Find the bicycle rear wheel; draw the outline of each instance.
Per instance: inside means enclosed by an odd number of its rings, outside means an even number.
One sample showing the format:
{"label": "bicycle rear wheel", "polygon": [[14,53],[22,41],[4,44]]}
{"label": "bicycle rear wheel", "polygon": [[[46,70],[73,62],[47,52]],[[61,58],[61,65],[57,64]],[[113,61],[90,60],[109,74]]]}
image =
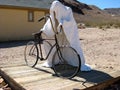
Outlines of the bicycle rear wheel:
{"label": "bicycle rear wheel", "polygon": [[39,55],[38,48],[34,41],[29,41],[26,46],[25,48],[24,55],[25,61],[28,66],[33,67],[37,64]]}
{"label": "bicycle rear wheel", "polygon": [[54,55],[53,58],[52,65],[53,63],[53,69],[57,76],[64,78],[69,78],[69,79],[74,77],[78,72],[80,69],[81,64],[79,55],[78,54],[75,49],[74,49],[70,47],[60,47],[59,49],[61,50],[57,50]]}

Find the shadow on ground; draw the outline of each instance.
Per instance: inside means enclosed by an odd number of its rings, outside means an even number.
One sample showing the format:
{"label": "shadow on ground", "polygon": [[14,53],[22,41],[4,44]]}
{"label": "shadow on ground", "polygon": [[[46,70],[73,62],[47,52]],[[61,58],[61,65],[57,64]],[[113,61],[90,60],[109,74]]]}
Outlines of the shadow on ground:
{"label": "shadow on ground", "polygon": [[[96,70],[91,70],[93,71],[85,72],[80,72],[76,75],[77,79],[72,78],[74,79],[70,79],[77,82],[82,82],[82,84],[86,87],[88,86],[84,85],[87,83],[96,84],[100,83],[113,78],[114,77],[112,77],[108,74],[102,71]],[[86,80],[84,81],[80,80],[79,78],[82,78]]]}
{"label": "shadow on ground", "polygon": [[0,42],[0,48],[7,48],[20,46],[26,45],[28,41],[27,40],[25,41],[16,41],[4,42]]}
{"label": "shadow on ground", "polygon": [[[113,78],[114,77],[112,77],[108,74],[102,71],[96,70],[91,70],[93,71],[85,72],[78,72],[78,74],[74,77],[76,78],[69,79],[76,82],[81,82],[83,86],[88,87],[84,84],[88,83],[93,84],[97,84],[105,81]],[[52,76],[57,77],[54,72],[49,72],[49,70],[50,69],[46,70],[39,68],[36,67],[35,69],[38,69],[36,70],[42,71],[49,74],[52,74]],[[58,76],[58,78],[59,78],[59,77]]]}

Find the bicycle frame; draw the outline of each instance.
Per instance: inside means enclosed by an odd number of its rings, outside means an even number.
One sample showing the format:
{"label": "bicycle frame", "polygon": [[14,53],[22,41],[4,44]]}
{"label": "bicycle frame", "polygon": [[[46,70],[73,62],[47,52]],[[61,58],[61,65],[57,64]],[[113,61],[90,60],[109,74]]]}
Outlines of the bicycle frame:
{"label": "bicycle frame", "polygon": [[[60,59],[62,58],[62,53],[61,55],[60,47],[58,43],[57,36],[58,32],[55,32],[55,30],[53,26],[52,20],[50,16],[49,16],[46,16],[42,18],[38,21],[43,21],[41,20],[46,19],[46,17],[48,17],[50,20],[52,27],[53,30],[55,34],[54,36],[55,40],[54,38],[55,42],[56,43],[52,45],[46,40],[54,40],[52,39],[44,39],[40,36],[42,35],[38,36],[38,40],[37,41],[38,43],[36,43],[36,47],[37,45],[38,44],[39,44],[39,47],[40,51],[39,49],[40,54],[41,55],[37,57],[41,60],[47,60],[54,47],[56,47],[56,50]],[[48,42],[51,47],[47,55],[45,56],[47,57],[43,57],[42,49],[42,45],[41,47],[43,41],[45,40],[47,42]]]}
{"label": "bicycle frame", "polygon": [[[41,33],[45,31],[40,30],[42,31],[33,34],[34,36],[34,40],[28,42],[25,48],[24,55],[25,61],[28,66],[33,67],[37,64],[39,58],[42,62],[42,60],[46,60],[50,57],[49,56],[53,54],[52,59],[52,66],[51,66],[54,71],[56,75],[64,78],[72,78],[76,75],[79,70],[81,64],[79,55],[78,54],[76,50],[71,47],[70,48],[70,44],[65,36],[65,33],[63,28],[62,25],[59,24],[56,18],[54,19],[55,20],[55,24],[53,20],[53,22],[52,24],[52,20],[50,16],[46,16],[42,17],[39,21],[40,21],[44,19],[49,18],[52,29],[54,33],[53,38],[54,36],[54,39],[50,39],[48,38],[47,40],[45,33]],[[71,64],[72,62],[69,63],[69,60],[74,60],[75,58],[75,63]],[[49,40],[54,40],[54,42],[50,43],[52,42]],[[72,53],[74,56],[75,57],[71,57]],[[45,34],[45,39],[44,37]],[[71,73],[70,71],[71,68]],[[69,74],[67,73],[70,72]],[[52,25],[54,24],[54,26]],[[44,53],[45,51],[45,55]],[[58,30],[60,31],[57,31]],[[74,65],[75,64],[77,65]]]}

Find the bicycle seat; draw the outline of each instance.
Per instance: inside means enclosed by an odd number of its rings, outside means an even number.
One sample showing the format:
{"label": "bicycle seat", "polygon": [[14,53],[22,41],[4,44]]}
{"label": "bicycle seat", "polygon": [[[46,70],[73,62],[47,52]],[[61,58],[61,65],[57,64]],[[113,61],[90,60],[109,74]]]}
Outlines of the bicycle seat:
{"label": "bicycle seat", "polygon": [[42,31],[38,31],[40,32],[32,33],[33,36],[39,36],[37,37],[41,36]]}

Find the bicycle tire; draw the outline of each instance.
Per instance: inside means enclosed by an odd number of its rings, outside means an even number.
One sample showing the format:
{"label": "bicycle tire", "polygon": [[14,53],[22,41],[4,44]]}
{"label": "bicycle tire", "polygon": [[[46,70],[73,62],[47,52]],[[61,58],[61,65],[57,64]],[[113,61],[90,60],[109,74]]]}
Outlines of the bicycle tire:
{"label": "bicycle tire", "polygon": [[[80,57],[76,51],[76,50],[71,47],[60,47],[58,51],[57,49],[53,56],[52,63],[53,66],[52,67],[56,75],[63,78],[68,78],[69,79],[75,77],[73,76],[77,76],[76,75],[79,71],[81,66],[81,62]],[[73,58],[74,60],[75,61],[72,60]],[[60,49],[60,53],[59,51]]]}
{"label": "bicycle tire", "polygon": [[33,67],[37,64],[39,55],[38,48],[34,41],[29,41],[26,46],[25,48],[24,55],[25,61],[28,66]]}

